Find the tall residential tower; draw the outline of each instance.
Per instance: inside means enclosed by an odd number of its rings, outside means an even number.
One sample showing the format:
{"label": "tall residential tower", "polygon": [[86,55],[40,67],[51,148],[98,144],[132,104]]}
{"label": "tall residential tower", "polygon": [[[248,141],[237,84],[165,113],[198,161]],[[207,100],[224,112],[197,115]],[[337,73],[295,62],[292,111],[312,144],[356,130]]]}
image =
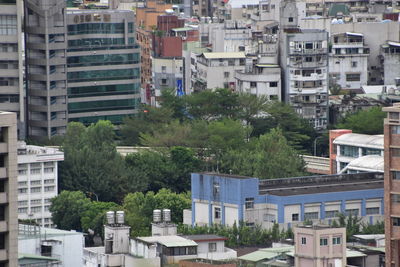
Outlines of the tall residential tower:
{"label": "tall residential tower", "polygon": [[10,0],[0,0],[0,110],[13,112],[17,112],[19,137],[25,137],[25,110],[24,95],[23,72],[22,33],[22,1]]}

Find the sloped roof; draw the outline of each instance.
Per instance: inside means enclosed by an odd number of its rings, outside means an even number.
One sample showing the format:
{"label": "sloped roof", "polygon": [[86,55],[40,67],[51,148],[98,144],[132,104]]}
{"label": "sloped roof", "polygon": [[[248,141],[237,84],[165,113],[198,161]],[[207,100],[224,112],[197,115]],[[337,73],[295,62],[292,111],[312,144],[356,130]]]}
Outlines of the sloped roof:
{"label": "sloped roof", "polygon": [[350,134],[345,134],[340,136],[335,139],[333,143],[335,144],[344,145],[355,146],[371,148],[379,149],[383,149],[383,141],[384,143],[383,135],[370,135],[364,134],[348,133]]}

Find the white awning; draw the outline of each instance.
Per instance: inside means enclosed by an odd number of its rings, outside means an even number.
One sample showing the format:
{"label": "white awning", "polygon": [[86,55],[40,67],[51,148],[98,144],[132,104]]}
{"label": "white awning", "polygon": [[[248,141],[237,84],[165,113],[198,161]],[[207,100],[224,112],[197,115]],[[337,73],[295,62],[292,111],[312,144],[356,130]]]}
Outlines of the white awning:
{"label": "white awning", "polygon": [[389,41],[388,44],[388,45],[392,46],[396,46],[400,47],[400,43],[396,42]]}
{"label": "white awning", "polygon": [[363,37],[363,34],[360,33],[346,32],[346,35],[350,35]]}

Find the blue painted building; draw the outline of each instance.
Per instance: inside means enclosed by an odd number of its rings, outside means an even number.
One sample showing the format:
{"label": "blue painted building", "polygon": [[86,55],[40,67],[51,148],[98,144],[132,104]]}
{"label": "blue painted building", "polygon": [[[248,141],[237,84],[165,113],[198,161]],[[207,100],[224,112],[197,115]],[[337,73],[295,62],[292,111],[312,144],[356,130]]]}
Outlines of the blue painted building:
{"label": "blue painted building", "polygon": [[231,175],[210,173],[193,173],[191,178],[192,200],[192,225],[211,225],[215,223],[226,225],[232,225],[236,222],[243,221],[250,225],[260,225],[265,228],[271,227],[274,223],[278,223],[284,228],[308,220],[316,221],[327,224],[331,220],[336,218],[339,213],[361,216],[365,222],[374,223],[383,219],[383,173],[364,173],[302,177],[262,180],[255,178]]}

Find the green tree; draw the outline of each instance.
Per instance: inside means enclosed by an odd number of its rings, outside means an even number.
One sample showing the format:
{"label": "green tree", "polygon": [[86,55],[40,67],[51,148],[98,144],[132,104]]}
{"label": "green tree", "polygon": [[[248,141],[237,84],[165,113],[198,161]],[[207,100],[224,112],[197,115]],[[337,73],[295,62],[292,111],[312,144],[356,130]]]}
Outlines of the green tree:
{"label": "green tree", "polygon": [[94,232],[93,236],[99,235],[104,238],[104,228],[103,226],[105,222],[105,215],[107,211],[116,211],[120,209],[120,208],[116,203],[112,202],[108,202],[92,201],[87,207],[87,209],[82,212],[80,220],[83,232],[89,232],[90,229]]}
{"label": "green tree", "polygon": [[373,107],[367,110],[361,110],[355,113],[346,115],[343,119],[342,122],[337,125],[336,124],[336,128],[341,129],[351,129],[354,133],[367,134],[383,134],[383,121],[386,116],[385,112],[383,112],[381,107]]}
{"label": "green tree", "polygon": [[190,190],[190,173],[193,172],[200,171],[202,163],[196,156],[192,149],[183,147],[173,147],[168,150],[149,150],[127,155],[125,159],[130,170],[143,179],[148,181],[149,184],[148,189],[152,191],[157,191],[163,188],[168,188],[175,192],[182,192]]}
{"label": "green tree", "polygon": [[52,213],[52,219],[59,229],[70,230],[82,231],[81,218],[83,213],[87,210],[90,205],[90,199],[87,198],[83,192],[77,191],[62,191],[60,194],[51,200],[50,212]]}
{"label": "green tree", "polygon": [[140,190],[146,189],[147,185],[147,181],[143,181],[127,168],[124,160],[120,154],[116,151],[114,126],[108,121],[100,121],[87,127],[87,128],[78,123],[72,123],[68,125],[64,143],[62,147],[65,153],[65,159],[60,165],[60,187],[64,190],[79,190],[85,193],[95,196],[97,200],[110,201],[121,201],[125,193]]}
{"label": "green tree", "polygon": [[253,128],[252,136],[257,137],[269,132],[271,129],[279,127],[290,145],[294,146],[299,151],[312,153],[313,146],[313,142],[317,134],[313,127],[312,127],[308,121],[302,118],[294,111],[292,107],[282,102],[270,102],[266,108],[266,115],[262,116],[254,117],[250,120],[250,124]]}
{"label": "green tree", "polygon": [[304,175],[304,162],[294,149],[289,145],[281,130],[278,128],[276,129],[272,129],[268,134],[260,136],[259,140],[254,140],[252,146],[248,146],[247,149],[243,149],[239,150],[233,149],[227,152],[222,159],[222,166],[224,171],[249,176],[258,177],[261,179],[277,178],[292,177]]}
{"label": "green tree", "polygon": [[150,234],[150,228],[152,220],[152,213],[154,209],[171,209],[171,218],[174,223],[181,223],[183,218],[183,209],[189,209],[191,206],[191,198],[189,193],[182,193],[178,194],[166,189],[162,189],[156,194],[151,191],[145,194],[141,192],[130,193],[124,198],[123,207],[127,215],[125,215],[127,224],[131,226],[131,234],[134,236],[146,236]]}
{"label": "green tree", "polygon": [[143,133],[143,134],[152,133],[157,130],[165,124],[170,123],[173,119],[174,111],[168,108],[158,108],[147,106],[142,106],[137,114],[133,116],[124,119],[124,122],[121,126],[121,134],[122,144],[127,145],[140,145],[140,134]]}

